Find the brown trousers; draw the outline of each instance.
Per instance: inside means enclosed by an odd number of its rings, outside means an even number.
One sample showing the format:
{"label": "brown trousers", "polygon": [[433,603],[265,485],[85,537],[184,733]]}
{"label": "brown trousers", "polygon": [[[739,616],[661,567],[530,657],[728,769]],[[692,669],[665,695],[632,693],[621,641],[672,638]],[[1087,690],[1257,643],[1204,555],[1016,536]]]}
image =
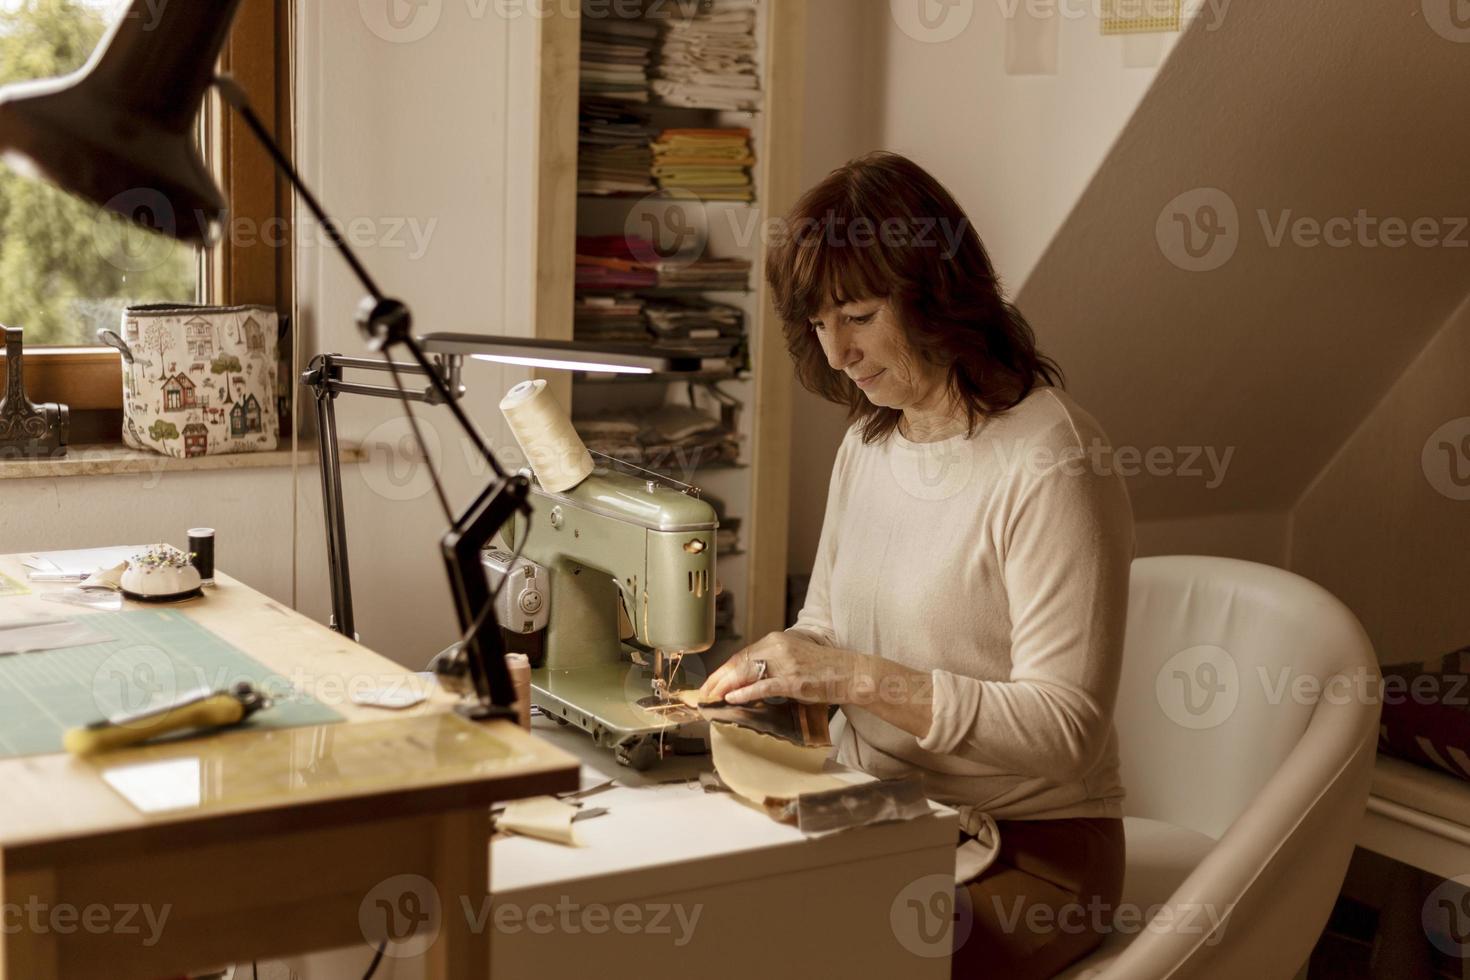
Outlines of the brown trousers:
{"label": "brown trousers", "polygon": [[1125,859],[1123,823],[1111,817],[1028,821],[997,821],[1001,847],[994,863],[977,880],[957,891],[954,955],[951,973],[953,980],[1026,980],[1050,978],[1100,945],[1120,901]]}

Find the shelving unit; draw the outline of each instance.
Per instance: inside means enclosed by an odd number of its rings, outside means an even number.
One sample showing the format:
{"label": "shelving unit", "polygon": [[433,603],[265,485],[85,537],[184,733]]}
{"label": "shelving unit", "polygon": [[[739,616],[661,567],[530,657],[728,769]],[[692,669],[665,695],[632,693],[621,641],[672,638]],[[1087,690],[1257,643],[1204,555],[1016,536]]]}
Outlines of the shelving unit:
{"label": "shelving unit", "polygon": [[[748,128],[756,164],[751,168],[754,202],[700,201],[685,193],[581,193],[576,180],[580,29],[577,16],[552,16],[543,23],[537,213],[541,223],[537,254],[537,336],[571,340],[577,235],[624,235],[635,207],[642,222],[667,220],[657,209],[698,209],[696,219],[707,235],[704,254],[712,258],[743,257],[752,263],[746,288],[710,290],[673,287],[585,290],[582,295],[632,295],[648,299],[699,296],[740,308],[744,315],[748,359],[740,368],[640,377],[579,374],[562,378],[558,390],[576,418],[614,408],[649,407],[687,399],[688,384],[715,385],[741,402],[738,425],[741,447],[739,463],[673,468],[668,475],[695,484],[724,504],[728,516],[740,518],[739,546],[719,554],[719,581],[735,600],[735,625],[717,640],[716,654],[733,652],[732,644],[782,628],[784,618],[789,480],[791,367],[762,276],[766,245],[762,224],[787,210],[796,197],[799,156],[800,53],[804,31],[804,0],[759,0],[756,23],[757,65],[764,103],[758,111],[690,108],[654,101],[628,105],[648,115],[654,128]],[[719,402],[699,402],[695,404],[718,419]]]}

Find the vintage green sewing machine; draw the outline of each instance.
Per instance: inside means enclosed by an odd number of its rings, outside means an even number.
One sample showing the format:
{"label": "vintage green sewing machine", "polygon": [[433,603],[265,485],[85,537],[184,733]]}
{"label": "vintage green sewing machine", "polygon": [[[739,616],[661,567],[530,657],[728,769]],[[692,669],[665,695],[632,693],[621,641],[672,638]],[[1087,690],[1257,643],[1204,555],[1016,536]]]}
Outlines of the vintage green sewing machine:
{"label": "vintage green sewing machine", "polygon": [[[645,479],[603,469],[563,493],[547,492],[533,479],[533,515],[519,562],[512,565],[507,551],[486,552],[486,567],[492,590],[510,576],[496,609],[510,649],[527,649],[532,655],[533,704],[555,719],[582,728],[625,764],[642,770],[674,747],[678,726],[663,695],[682,673],[683,657],[709,650],[715,639],[716,512],[693,487],[650,475]],[[525,517],[517,516],[503,531],[506,541],[518,544],[526,532]],[[697,684],[704,675],[700,668],[693,681],[683,680],[678,686]]]}

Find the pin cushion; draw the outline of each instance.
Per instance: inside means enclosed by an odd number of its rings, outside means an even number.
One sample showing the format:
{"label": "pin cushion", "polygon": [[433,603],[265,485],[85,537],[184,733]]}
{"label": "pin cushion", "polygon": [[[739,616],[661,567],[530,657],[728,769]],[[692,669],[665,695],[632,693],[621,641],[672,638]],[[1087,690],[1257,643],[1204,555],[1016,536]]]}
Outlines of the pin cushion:
{"label": "pin cushion", "polygon": [[202,594],[200,573],[191,563],[189,555],[169,545],[156,545],[130,559],[121,579],[122,594],[130,599],[148,602],[171,602],[192,598]]}

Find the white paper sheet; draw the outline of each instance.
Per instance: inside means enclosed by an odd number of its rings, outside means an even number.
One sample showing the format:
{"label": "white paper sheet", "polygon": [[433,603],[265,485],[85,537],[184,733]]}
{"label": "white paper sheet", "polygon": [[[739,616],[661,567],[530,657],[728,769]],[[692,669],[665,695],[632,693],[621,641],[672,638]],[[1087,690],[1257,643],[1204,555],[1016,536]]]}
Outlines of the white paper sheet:
{"label": "white paper sheet", "polygon": [[46,617],[30,617],[21,619],[0,620],[0,655],[36,652],[108,642],[113,637],[89,625],[69,620]]}
{"label": "white paper sheet", "polygon": [[35,553],[25,558],[22,563],[33,570],[71,574],[91,574],[101,569],[110,568],[127,561],[134,555],[147,550],[147,545],[129,545]]}

